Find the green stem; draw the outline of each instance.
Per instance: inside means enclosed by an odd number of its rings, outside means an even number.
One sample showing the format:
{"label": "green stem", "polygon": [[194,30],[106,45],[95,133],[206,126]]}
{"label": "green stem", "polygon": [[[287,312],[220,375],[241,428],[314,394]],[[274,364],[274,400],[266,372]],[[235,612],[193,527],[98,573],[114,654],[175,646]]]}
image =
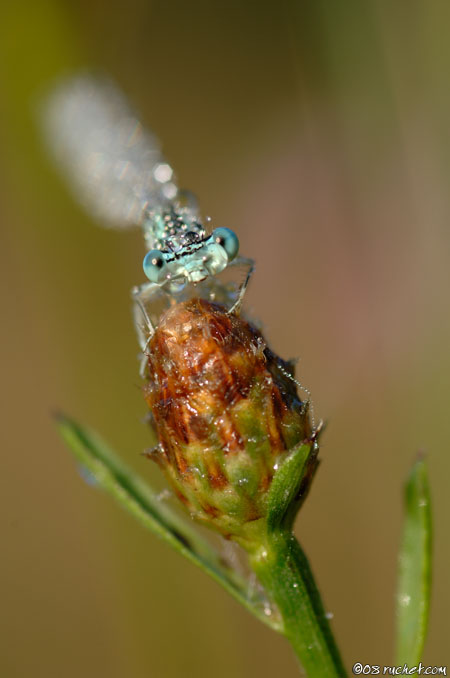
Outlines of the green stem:
{"label": "green stem", "polygon": [[308,678],[343,678],[346,674],[336,645],[307,559],[295,537],[288,531],[281,530],[270,534],[266,545],[250,556],[251,565],[268,594],[277,605],[284,622],[284,634],[290,642]]}

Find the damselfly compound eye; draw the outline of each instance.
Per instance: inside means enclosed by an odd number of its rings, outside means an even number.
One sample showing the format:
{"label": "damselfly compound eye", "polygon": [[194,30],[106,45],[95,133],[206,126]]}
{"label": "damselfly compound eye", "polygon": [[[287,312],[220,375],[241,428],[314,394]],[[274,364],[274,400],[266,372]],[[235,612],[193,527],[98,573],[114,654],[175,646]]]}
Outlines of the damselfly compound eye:
{"label": "damselfly compound eye", "polygon": [[163,253],[158,250],[151,250],[146,255],[143,261],[143,265],[144,273],[151,282],[162,284],[166,276],[167,265]]}
{"label": "damselfly compound eye", "polygon": [[238,238],[234,232],[230,229],[224,227],[220,227],[213,231],[212,236],[215,242],[223,247],[228,257],[228,260],[231,261],[237,256],[239,249],[239,242]]}

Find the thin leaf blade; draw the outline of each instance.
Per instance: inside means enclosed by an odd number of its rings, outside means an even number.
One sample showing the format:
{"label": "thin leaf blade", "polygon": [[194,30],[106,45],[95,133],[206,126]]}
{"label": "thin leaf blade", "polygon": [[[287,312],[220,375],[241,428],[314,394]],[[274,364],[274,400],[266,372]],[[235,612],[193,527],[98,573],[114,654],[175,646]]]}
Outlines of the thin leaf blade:
{"label": "thin leaf blade", "polygon": [[248,596],[248,583],[233,570],[227,567],[213,546],[197,532],[195,528],[168,507],[160,502],[151,487],[125,465],[118,455],[95,433],[83,427],[64,415],[59,414],[56,418],[60,434],[82,468],[87,470],[94,479],[97,485],[109,493],[147,529],[165,541],[183,556],[199,567],[216,581],[260,620],[275,630],[281,631],[280,623],[277,619],[266,616],[264,612],[264,601]]}
{"label": "thin leaf blade", "polygon": [[397,598],[397,653],[396,662],[400,665],[405,663],[410,666],[417,665],[421,658],[427,632],[431,587],[432,543],[432,520],[429,488],[426,464],[423,458],[419,458],[413,467],[404,491],[404,503],[405,515],[399,559]]}

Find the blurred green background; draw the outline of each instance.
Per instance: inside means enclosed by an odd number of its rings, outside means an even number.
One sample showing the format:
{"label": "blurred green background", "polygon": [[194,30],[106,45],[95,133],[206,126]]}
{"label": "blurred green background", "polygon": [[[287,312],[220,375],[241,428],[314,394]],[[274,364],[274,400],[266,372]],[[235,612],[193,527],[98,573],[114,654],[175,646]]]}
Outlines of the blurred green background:
{"label": "blurred green background", "polygon": [[51,410],[62,409],[102,432],[130,463],[159,488],[165,487],[157,468],[138,455],[149,443],[129,305],[129,287],[142,281],[140,234],[102,230],[75,204],[47,156],[36,126],[35,109],[40,93],[57,77],[88,66],[108,72],[129,96],[147,124],[157,132],[182,184],[198,192],[205,213],[239,233],[243,252],[258,260],[246,306],[262,321],[271,346],[284,357],[300,355],[298,376],[313,392],[317,415],[328,420],[317,481],[297,524],[297,532],[311,560],[348,667],[355,663],[392,664],[396,557],[401,521],[401,487],[417,450],[428,451],[435,520],[435,565],[430,634],[423,661],[434,666],[448,663],[449,558],[450,232],[450,5],[447,1],[242,2],[57,1],[3,1],[0,10],[0,175],[2,366],[2,467],[0,479],[1,554],[0,674],[6,678],[130,677],[134,678],[296,676],[298,671],[288,645],[248,615],[216,585],[132,521],[109,498],[82,482],[51,421]]}

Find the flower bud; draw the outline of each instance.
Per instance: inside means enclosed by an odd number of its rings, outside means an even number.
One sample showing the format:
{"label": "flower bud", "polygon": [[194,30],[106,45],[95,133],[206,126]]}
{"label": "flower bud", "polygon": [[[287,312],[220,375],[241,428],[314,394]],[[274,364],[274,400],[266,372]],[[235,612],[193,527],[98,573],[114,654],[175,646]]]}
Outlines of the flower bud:
{"label": "flower bud", "polygon": [[313,439],[306,405],[298,397],[295,383],[289,378],[290,366],[271,352],[260,332],[239,316],[227,313],[221,306],[196,298],[170,307],[163,316],[148,346],[148,381],[145,388],[145,398],[151,410],[159,439],[159,445],[150,455],[160,465],[173,489],[195,519],[217,530],[224,536],[245,543],[256,539],[267,515],[267,497],[274,475],[294,448],[304,441]]}

